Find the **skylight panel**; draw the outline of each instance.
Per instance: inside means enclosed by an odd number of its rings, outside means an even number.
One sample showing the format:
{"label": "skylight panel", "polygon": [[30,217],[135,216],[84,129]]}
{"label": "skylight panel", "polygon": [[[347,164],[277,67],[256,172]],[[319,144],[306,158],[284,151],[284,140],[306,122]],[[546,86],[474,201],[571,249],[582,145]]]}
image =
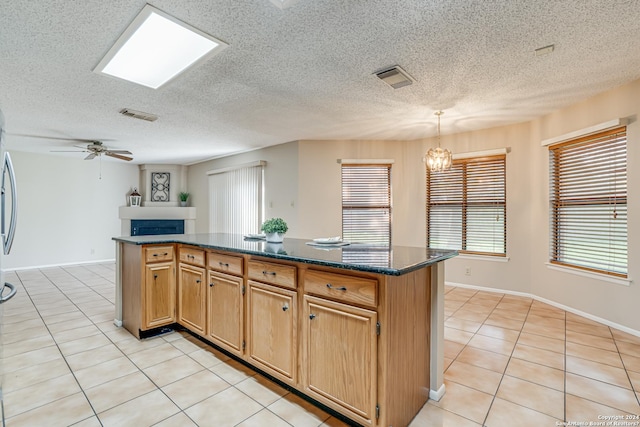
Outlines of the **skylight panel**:
{"label": "skylight panel", "polygon": [[218,53],[228,46],[219,40],[147,4],[94,69],[98,73],[105,74],[155,89],[160,87],[194,64]]}

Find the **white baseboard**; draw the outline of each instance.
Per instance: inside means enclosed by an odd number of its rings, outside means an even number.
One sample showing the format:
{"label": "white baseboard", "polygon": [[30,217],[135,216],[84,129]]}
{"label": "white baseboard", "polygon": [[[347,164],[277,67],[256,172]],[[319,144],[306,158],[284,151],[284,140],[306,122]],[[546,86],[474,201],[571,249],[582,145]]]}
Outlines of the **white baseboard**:
{"label": "white baseboard", "polygon": [[438,390],[430,390],[429,393],[429,399],[433,400],[438,401],[444,396],[446,390],[445,389],[445,384],[442,384]]}
{"label": "white baseboard", "polygon": [[445,285],[477,290],[488,292],[499,293],[530,298],[586,318],[606,325],[619,330],[635,336],[640,337],[640,331],[627,327],[597,316],[579,310],[533,294],[529,293],[487,287],[450,282],[445,282]]}
{"label": "white baseboard", "polygon": [[74,262],[64,263],[44,265],[23,267],[12,268],[2,269],[3,272],[20,271],[25,270],[38,269],[42,269],[60,267],[79,265],[101,264],[104,263],[115,262],[115,258],[113,259],[97,260]]}

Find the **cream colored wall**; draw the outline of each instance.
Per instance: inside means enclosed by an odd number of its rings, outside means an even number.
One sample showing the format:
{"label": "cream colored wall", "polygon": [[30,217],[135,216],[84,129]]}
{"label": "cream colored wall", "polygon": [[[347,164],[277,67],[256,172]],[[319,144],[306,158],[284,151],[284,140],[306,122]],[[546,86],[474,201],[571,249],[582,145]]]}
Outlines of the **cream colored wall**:
{"label": "cream colored wall", "polygon": [[127,195],[133,187],[138,185],[138,167],[124,162],[102,161],[102,179],[99,179],[100,164],[98,160],[84,161],[82,157],[72,158],[10,150],[15,169],[18,195],[18,209],[17,228],[13,248],[10,254],[3,257],[3,269],[25,268],[41,266],[111,260],[115,260],[115,244],[111,238],[122,233],[117,209],[127,204]]}
{"label": "cream colored wall", "polygon": [[[640,80],[534,121],[508,126],[452,135],[442,135],[442,145],[457,153],[470,152],[510,147],[507,159],[507,259],[500,260],[460,256],[446,262],[446,282],[457,283],[531,294],[639,332],[640,318],[637,314],[637,303],[640,299],[640,288],[633,282],[626,286],[549,269],[547,265],[549,241],[548,208],[548,148],[540,146],[541,140],[557,136],[620,117],[631,117],[632,123],[628,126],[629,276],[633,279],[640,275],[640,187],[634,184],[640,181],[640,127],[635,119],[640,109]],[[336,159],[394,159],[392,171],[393,217],[393,244],[422,247],[425,241],[425,187],[424,166],[421,159],[426,149],[437,142],[433,139],[421,141],[300,141],[191,166],[188,173],[194,203],[198,208],[198,232],[208,232],[207,170],[262,159],[268,161],[265,180],[266,199],[275,203],[266,216],[283,216],[291,226],[289,237],[308,238],[339,235],[341,231],[341,201],[340,166]],[[469,267],[471,275],[464,274]]]}
{"label": "cream colored wall", "polygon": [[[637,281],[640,276],[640,184],[640,125],[636,119],[640,109],[640,84],[639,80],[532,122],[532,144],[536,145],[535,156],[536,167],[531,186],[533,224],[539,228],[531,233],[532,258],[532,288],[534,294],[631,328],[640,332],[640,317],[637,312],[640,299],[640,287]],[[548,249],[548,205],[546,192],[548,187],[548,149],[539,146],[540,140],[560,135],[610,120],[629,117],[631,121],[627,128],[628,232],[628,256],[629,278],[636,280],[627,286],[548,269],[546,265]]]}
{"label": "cream colored wall", "polygon": [[[533,148],[530,139],[530,123],[516,125],[454,135],[446,135],[442,137],[442,145],[449,148],[455,153],[464,153],[503,148],[509,148],[506,161],[507,221],[507,258],[475,257],[462,255],[446,262],[446,282],[457,283],[501,289],[505,288],[517,292],[531,292],[530,280],[531,234],[531,202],[530,193],[527,189],[534,168],[531,160]],[[432,140],[426,142],[424,148],[431,146],[436,142]],[[470,275],[466,275],[466,270],[470,268]]]}
{"label": "cream colored wall", "polygon": [[340,235],[342,230],[341,195],[341,165],[337,163],[337,159],[390,159],[394,161],[391,170],[392,196],[392,239],[394,244],[421,247],[425,245],[425,190],[423,164],[421,160],[423,155],[422,144],[416,142],[394,141],[300,141],[299,146],[299,211],[300,237],[309,238]]}
{"label": "cream colored wall", "polygon": [[190,194],[190,205],[197,207],[196,233],[209,233],[209,212],[208,179],[207,171],[244,164],[259,160],[265,160],[267,164],[264,171],[265,203],[265,218],[278,217],[284,218],[289,226],[289,236],[294,237],[299,233],[298,219],[298,142],[293,142],[213,160],[189,166],[187,174],[188,190]]}
{"label": "cream colored wall", "polygon": [[[637,314],[637,304],[640,299],[640,287],[634,281],[628,286],[613,283],[603,280],[550,269],[548,265],[549,241],[548,180],[548,148],[541,146],[541,141],[618,118],[631,117],[631,123],[628,127],[628,234],[629,278],[637,278],[640,272],[640,187],[636,183],[640,182],[640,126],[636,120],[640,110],[640,80],[528,123],[443,137],[443,144],[456,152],[481,150],[505,146],[512,147],[507,157],[507,252],[509,260],[505,263],[461,256],[447,261],[446,282],[474,285],[519,292],[524,292],[640,332],[640,318]],[[471,267],[471,276],[465,276],[465,267]]]}

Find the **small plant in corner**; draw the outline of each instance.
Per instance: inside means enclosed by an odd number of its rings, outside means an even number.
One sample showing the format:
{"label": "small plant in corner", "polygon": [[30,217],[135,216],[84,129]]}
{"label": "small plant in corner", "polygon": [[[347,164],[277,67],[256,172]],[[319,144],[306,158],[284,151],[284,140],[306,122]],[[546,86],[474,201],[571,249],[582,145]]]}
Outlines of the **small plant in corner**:
{"label": "small plant in corner", "polygon": [[179,195],[180,200],[183,202],[187,202],[190,195],[190,193],[186,192],[180,192]]}
{"label": "small plant in corner", "polygon": [[279,218],[272,218],[265,221],[261,226],[261,230],[267,234],[274,233],[278,233],[282,234],[287,232],[288,228],[287,224],[283,219]]}

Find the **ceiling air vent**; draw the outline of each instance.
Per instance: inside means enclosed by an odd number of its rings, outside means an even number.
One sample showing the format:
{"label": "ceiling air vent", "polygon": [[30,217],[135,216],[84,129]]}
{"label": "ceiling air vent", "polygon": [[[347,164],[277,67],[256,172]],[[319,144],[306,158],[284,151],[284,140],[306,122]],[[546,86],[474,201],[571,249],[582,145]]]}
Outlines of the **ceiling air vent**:
{"label": "ceiling air vent", "polygon": [[405,86],[411,85],[415,81],[408,73],[398,66],[393,67],[373,73],[384,82],[393,88],[398,89]]}
{"label": "ceiling air vent", "polygon": [[158,116],[152,114],[134,110],[125,108],[121,110],[120,109],[120,114],[130,117],[151,122],[157,121],[158,117]]}

